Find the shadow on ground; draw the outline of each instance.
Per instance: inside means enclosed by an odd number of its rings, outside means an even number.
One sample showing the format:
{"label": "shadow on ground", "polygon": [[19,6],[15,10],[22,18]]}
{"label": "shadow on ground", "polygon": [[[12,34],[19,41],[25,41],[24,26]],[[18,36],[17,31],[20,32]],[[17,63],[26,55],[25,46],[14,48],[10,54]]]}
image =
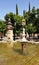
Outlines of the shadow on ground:
{"label": "shadow on ground", "polygon": [[14,49],[14,53],[15,52],[21,55],[29,55],[29,53],[28,52],[24,52],[20,49]]}

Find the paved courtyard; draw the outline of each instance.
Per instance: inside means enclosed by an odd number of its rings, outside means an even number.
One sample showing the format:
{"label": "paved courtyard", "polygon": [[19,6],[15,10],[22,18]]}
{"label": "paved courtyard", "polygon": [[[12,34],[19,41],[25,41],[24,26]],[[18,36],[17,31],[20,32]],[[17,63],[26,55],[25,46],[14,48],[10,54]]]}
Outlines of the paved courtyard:
{"label": "paved courtyard", "polygon": [[22,53],[21,49],[21,45],[18,41],[18,43],[15,43],[13,47],[14,48],[7,47],[7,44],[3,43],[0,43],[0,65],[39,65],[39,44],[36,44],[26,43],[26,51],[25,49],[26,54],[24,56]]}

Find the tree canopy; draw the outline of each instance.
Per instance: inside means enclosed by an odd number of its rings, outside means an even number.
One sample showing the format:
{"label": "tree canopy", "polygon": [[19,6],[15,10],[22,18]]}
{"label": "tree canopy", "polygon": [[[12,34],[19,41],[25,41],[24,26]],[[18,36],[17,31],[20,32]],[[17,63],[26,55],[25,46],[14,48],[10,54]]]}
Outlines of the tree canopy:
{"label": "tree canopy", "polygon": [[[35,33],[39,33],[39,9],[35,9],[35,7],[33,7],[31,11],[30,6],[30,2],[29,4],[29,11],[25,12],[27,11],[23,10],[23,16],[19,15],[18,12],[18,5],[16,3],[16,14],[15,14],[12,12],[7,13],[4,17],[4,18],[6,22],[5,24],[5,22],[4,22],[0,20],[0,30],[1,32],[5,31],[6,25],[6,24],[7,23],[9,18],[11,19],[11,22],[14,28],[15,28],[15,32],[19,34],[21,32],[22,26],[22,19],[25,18],[26,22],[26,27],[25,25],[26,31],[29,33],[33,33],[31,32]],[[32,27],[31,25],[32,23]]]}

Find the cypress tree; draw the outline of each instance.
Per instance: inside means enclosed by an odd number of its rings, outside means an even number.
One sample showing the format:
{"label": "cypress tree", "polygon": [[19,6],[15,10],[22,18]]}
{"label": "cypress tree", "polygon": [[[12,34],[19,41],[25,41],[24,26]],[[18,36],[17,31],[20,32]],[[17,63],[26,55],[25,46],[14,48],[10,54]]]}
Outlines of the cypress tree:
{"label": "cypress tree", "polygon": [[18,5],[16,3],[16,13],[18,16]]}
{"label": "cypress tree", "polygon": [[25,15],[25,10],[23,10],[23,15]]}
{"label": "cypress tree", "polygon": [[29,3],[29,13],[30,11],[30,1]]}

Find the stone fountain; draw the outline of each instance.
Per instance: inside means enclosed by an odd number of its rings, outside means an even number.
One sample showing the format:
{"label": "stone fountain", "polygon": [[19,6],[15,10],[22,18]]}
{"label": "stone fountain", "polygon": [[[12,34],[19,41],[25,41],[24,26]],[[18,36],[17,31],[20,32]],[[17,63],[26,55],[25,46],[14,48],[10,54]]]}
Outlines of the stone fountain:
{"label": "stone fountain", "polygon": [[9,44],[10,42],[10,46],[13,46],[13,42],[12,44],[13,40],[13,29],[12,24],[10,18],[8,20],[7,26],[6,30],[7,28],[6,38],[7,36],[6,40],[8,41]]}
{"label": "stone fountain", "polygon": [[26,48],[26,44],[27,40],[25,37],[25,30],[24,25],[25,27],[26,23],[25,19],[23,19],[22,22],[23,29],[22,38],[20,42],[21,42],[22,48],[22,52],[24,52]]}

